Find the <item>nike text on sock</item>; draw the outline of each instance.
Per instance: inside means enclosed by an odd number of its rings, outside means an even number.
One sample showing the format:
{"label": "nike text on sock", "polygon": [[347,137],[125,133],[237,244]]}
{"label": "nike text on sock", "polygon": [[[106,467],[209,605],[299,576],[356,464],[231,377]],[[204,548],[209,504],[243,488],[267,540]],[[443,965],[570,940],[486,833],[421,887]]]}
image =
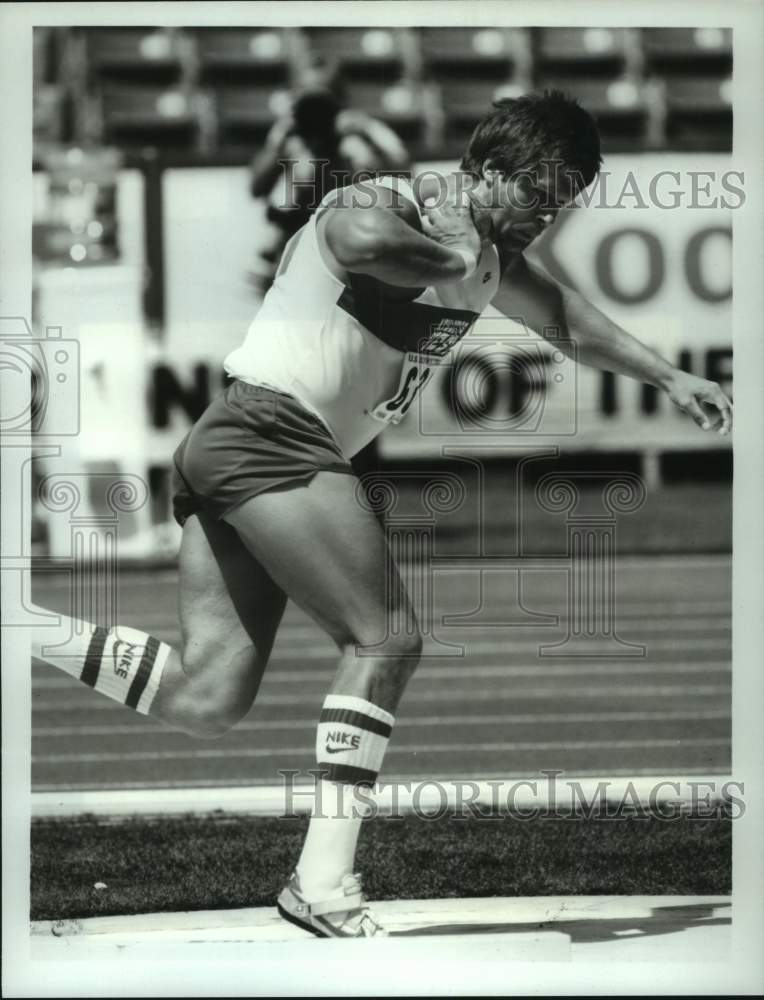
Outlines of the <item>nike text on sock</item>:
{"label": "nike text on sock", "polygon": [[373,786],[381,766],[394,721],[394,716],[362,698],[340,695],[328,695],[324,703],[317,730],[316,751],[317,761],[324,780],[346,784]]}
{"label": "nike text on sock", "polygon": [[97,626],[94,632],[88,650],[80,679],[97,690],[121,701],[142,714],[147,714],[156,692],[170,647],[151,636],[134,629],[119,627],[116,632]]}
{"label": "nike text on sock", "polygon": [[40,658],[66,672],[103,694],[143,714],[148,713],[159,686],[164,666],[171,650],[170,646],[139,630],[124,626],[117,626],[111,629],[63,617],[63,624],[69,623],[69,637],[65,643],[57,645],[44,645],[39,654]]}

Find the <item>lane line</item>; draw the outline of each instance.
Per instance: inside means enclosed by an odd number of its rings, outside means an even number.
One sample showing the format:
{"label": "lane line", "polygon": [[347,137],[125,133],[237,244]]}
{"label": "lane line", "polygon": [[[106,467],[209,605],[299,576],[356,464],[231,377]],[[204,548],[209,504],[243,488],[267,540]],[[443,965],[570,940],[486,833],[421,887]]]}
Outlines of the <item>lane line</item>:
{"label": "lane line", "polygon": [[[710,567],[714,569],[731,571],[732,555],[726,552],[696,554],[684,552],[677,553],[641,555],[624,553],[617,556],[619,570],[651,571],[658,565],[668,564],[671,570],[679,572],[695,572],[698,567]],[[150,582],[152,586],[166,585],[171,587],[177,584],[178,573],[177,566],[154,570],[143,567],[130,567],[125,565],[121,569],[120,576],[123,581],[128,580],[132,583],[145,581]],[[70,580],[70,572],[65,568],[48,570],[38,569],[33,574],[33,583],[61,586],[68,585]],[[554,559],[565,558],[565,553],[558,553],[545,558]],[[529,561],[536,559],[542,560],[545,556],[528,556]],[[409,563],[403,562],[398,564],[408,569]],[[527,571],[540,572],[535,566]],[[464,558],[474,559],[479,557],[468,555]],[[460,557],[450,555],[445,558],[453,559]]]}
{"label": "lane line", "polygon": [[[266,778],[234,777],[228,778],[208,778],[156,781],[66,783],[59,785],[40,783],[33,787],[33,797],[36,792],[58,794],[72,792],[157,789],[161,790],[191,787],[196,788],[238,788],[283,787],[283,779]],[[429,771],[425,776],[413,773],[382,775],[381,784],[406,783],[430,781],[454,782],[459,781],[529,780],[546,781],[544,774],[527,770],[492,775],[484,769],[479,772],[460,771],[455,775],[453,770],[446,772]],[[625,778],[648,777],[657,782],[661,780],[660,773],[654,768],[629,767],[625,768],[610,768],[607,773],[610,778],[621,777]],[[702,784],[702,778],[708,775],[708,766],[687,766],[682,768],[682,774],[688,778],[698,776],[697,783]],[[601,776],[601,769],[577,769],[575,776],[566,779],[572,781]],[[310,771],[298,772],[301,778],[310,779]]]}
{"label": "lane line", "polygon": [[[668,675],[672,674],[690,675],[719,672],[731,673],[731,665],[728,661],[670,662],[660,666],[641,661],[593,664],[586,665],[551,663],[543,659],[536,665],[525,666],[515,665],[469,665],[464,658],[452,658],[464,664],[464,672],[473,677],[534,677],[541,680],[547,677],[625,676],[655,674]],[[316,669],[307,671],[271,671],[266,674],[268,682],[292,684],[308,681],[328,681],[334,676],[332,671]],[[72,690],[72,683],[78,683],[68,677],[33,678],[32,690]],[[458,667],[427,667],[419,667],[414,676],[420,680],[451,678]]]}
{"label": "lane line", "polygon": [[[539,646],[553,644],[561,640],[560,634],[551,634],[545,637],[518,640],[515,636],[511,641],[507,639],[503,642],[478,640],[471,640],[469,635],[458,637],[444,629],[444,635],[438,637],[443,641],[465,647],[467,656],[511,650],[518,652],[537,652]],[[695,642],[694,637],[689,641],[683,638],[673,639],[656,639],[647,643],[638,638],[630,640],[648,646],[648,651],[677,652],[692,651],[698,643],[703,649],[731,649],[731,638],[704,638]],[[327,659],[338,660],[339,654],[335,648],[311,647],[282,647],[274,651],[270,662],[282,662],[289,659]],[[444,655],[429,652],[425,645],[425,656]],[[494,626],[480,626],[486,631],[494,631]],[[450,659],[463,659],[466,657],[451,654]]]}
{"label": "lane line", "polygon": [[[555,697],[601,699],[644,697],[682,697],[688,700],[695,696],[704,697],[728,696],[732,693],[729,685],[695,685],[689,693],[685,686],[671,685],[616,687],[610,690],[598,687],[565,688],[557,684],[552,691],[535,688],[515,689],[508,692],[480,691],[473,689],[456,689],[438,692],[406,691],[406,704],[413,701],[429,703],[436,701],[459,702],[470,699],[495,701],[503,696],[508,699],[549,701]],[[50,712],[59,713],[64,710],[79,709],[90,711],[114,711],[123,712],[124,707],[103,697],[68,701],[64,699],[33,704],[33,712]],[[320,693],[313,698],[297,695],[262,695],[256,701],[257,706],[280,705],[320,704],[321,698]]]}
{"label": "lane line", "polygon": [[[538,652],[541,647],[559,644],[564,637],[554,633],[549,635],[531,638],[514,636],[503,640],[473,640],[469,634],[465,636],[446,630],[435,638],[450,644],[443,652],[434,652],[435,647],[429,644],[431,638],[425,637],[424,659],[433,658],[458,660],[464,660],[472,656],[513,653],[538,655],[540,659],[551,658],[556,654]],[[689,655],[695,650],[731,650],[732,637],[679,637],[668,639],[648,639],[644,634],[627,639],[622,635],[624,647],[633,643],[646,646],[648,656],[656,652]],[[269,663],[281,663],[294,660],[329,660],[334,662],[339,659],[339,651],[320,642],[308,645],[275,647]],[[559,654],[559,659],[624,659],[614,657],[611,650],[600,653],[594,651],[589,654]],[[177,637],[165,632],[163,640],[172,645],[177,643]],[[482,626],[484,631],[498,631],[497,626]],[[455,646],[464,648],[464,653],[459,653]],[[646,659],[640,656],[631,659]]]}
{"label": "lane line", "polygon": [[[618,625],[634,622],[650,627],[667,627],[672,624],[681,629],[689,629],[700,624],[718,626],[729,625],[732,611],[731,602],[705,605],[687,603],[669,613],[670,604],[636,605],[630,602],[625,608],[617,608],[615,619]],[[177,628],[179,623],[176,614],[163,611],[158,613],[124,612],[125,617],[136,621],[145,631],[155,627]],[[320,636],[326,641],[326,634],[316,625],[310,621],[305,623],[297,622],[282,622],[278,633],[279,637],[286,635],[296,638],[311,638]],[[530,608],[532,612],[540,614],[557,614],[563,624],[567,620],[567,602],[557,607],[548,605]],[[483,604],[480,609],[484,614],[499,613],[506,608],[506,602],[498,601]],[[437,609],[439,614],[467,614],[473,611],[471,607],[445,607],[441,604]],[[525,604],[536,603],[524,594]],[[469,605],[473,603],[474,598],[464,601]],[[117,621],[121,620],[118,612]]]}
{"label": "lane line", "polygon": [[[447,725],[452,728],[497,725],[577,724],[584,723],[605,724],[631,722],[697,721],[730,720],[730,711],[713,709],[694,712],[686,711],[589,713],[520,714],[463,716],[427,716],[407,717],[403,715],[396,718],[396,731],[402,727],[414,727],[421,728]],[[167,726],[142,723],[137,720],[133,725],[99,725],[37,727],[34,734],[36,738],[57,738],[73,736],[99,736],[170,733]],[[301,730],[317,724],[315,716],[284,720],[246,720],[237,724],[234,732],[255,732]]]}
{"label": "lane line", "polygon": [[[532,742],[501,741],[497,742],[399,745],[390,744],[385,755],[440,753],[507,752],[570,750],[587,750],[656,749],[665,748],[682,749],[694,747],[730,747],[732,737],[718,738],[668,739],[604,741],[599,740]],[[128,751],[123,752],[42,754],[32,756],[32,764],[66,763],[71,764],[98,764],[116,762],[124,763],[141,761],[258,758],[282,757],[316,753],[313,744],[294,747],[264,748],[254,747],[230,748],[202,748],[190,750]]]}

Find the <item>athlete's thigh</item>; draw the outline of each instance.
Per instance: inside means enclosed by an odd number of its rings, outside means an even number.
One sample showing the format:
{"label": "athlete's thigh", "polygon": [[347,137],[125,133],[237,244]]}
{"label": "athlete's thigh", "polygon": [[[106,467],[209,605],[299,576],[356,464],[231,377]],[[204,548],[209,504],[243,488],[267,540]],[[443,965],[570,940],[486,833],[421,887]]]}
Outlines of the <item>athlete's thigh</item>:
{"label": "athlete's thigh", "polygon": [[203,664],[206,654],[249,651],[253,670],[262,671],[266,665],[286,603],[286,595],[243,544],[236,532],[228,525],[200,512],[189,517],[184,526],[179,561],[179,614],[186,662]]}
{"label": "athlete's thigh", "polygon": [[385,536],[374,515],[361,504],[356,494],[357,480],[354,476],[331,472],[318,472],[309,483],[266,492],[250,499],[224,516],[286,594],[319,622],[340,645],[352,642],[369,645],[383,641],[388,634],[389,616],[411,609],[397,573],[390,560]]}

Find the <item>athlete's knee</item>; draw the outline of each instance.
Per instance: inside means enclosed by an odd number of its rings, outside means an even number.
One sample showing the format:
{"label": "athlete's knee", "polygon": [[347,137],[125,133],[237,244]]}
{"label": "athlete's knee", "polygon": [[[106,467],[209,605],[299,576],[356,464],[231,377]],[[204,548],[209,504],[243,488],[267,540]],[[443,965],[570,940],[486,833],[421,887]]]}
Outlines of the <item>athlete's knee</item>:
{"label": "athlete's knee", "polygon": [[195,646],[183,649],[183,669],[187,680],[182,698],[182,714],[184,730],[195,737],[205,739],[218,739],[230,731],[248,711],[252,699],[244,699],[240,691],[225,683],[220,669],[208,669],[215,666],[215,652]]}
{"label": "athlete's knee", "polygon": [[396,637],[395,646],[395,652],[402,664],[406,665],[413,671],[419,663],[422,654],[423,644],[423,638],[418,626],[416,629]]}
{"label": "athlete's knee", "polygon": [[241,716],[237,713],[232,713],[228,707],[212,702],[198,703],[186,716],[184,728],[188,734],[200,739],[218,739],[226,735],[239,720]]}

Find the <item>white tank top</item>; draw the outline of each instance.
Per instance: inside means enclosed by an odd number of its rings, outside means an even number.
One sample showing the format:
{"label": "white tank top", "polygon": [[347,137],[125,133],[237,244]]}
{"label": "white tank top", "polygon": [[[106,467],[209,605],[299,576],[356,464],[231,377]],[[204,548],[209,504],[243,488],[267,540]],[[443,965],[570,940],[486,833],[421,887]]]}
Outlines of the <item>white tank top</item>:
{"label": "white tank top", "polygon": [[[266,295],[241,346],[226,357],[223,366],[230,376],[290,394],[325,422],[346,459],[353,456],[389,424],[399,423],[436,366],[469,330],[496,293],[499,281],[499,256],[494,246],[483,249],[477,270],[468,280],[428,288],[412,302],[396,302],[380,298],[377,284],[364,275],[349,275],[349,286],[332,274],[321,256],[315,227],[320,208],[285,247],[273,286]],[[396,189],[418,207],[411,186],[401,179],[385,177],[373,182]],[[321,202],[328,205],[337,193],[333,190]]]}

